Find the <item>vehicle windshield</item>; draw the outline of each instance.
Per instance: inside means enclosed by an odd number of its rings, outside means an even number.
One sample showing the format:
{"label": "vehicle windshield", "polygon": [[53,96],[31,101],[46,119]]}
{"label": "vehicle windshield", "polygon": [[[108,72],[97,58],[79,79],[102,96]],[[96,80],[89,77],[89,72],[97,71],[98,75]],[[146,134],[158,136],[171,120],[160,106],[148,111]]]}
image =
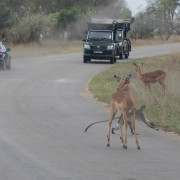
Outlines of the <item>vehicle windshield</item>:
{"label": "vehicle windshield", "polygon": [[88,38],[88,40],[112,40],[112,32],[110,31],[89,31]]}

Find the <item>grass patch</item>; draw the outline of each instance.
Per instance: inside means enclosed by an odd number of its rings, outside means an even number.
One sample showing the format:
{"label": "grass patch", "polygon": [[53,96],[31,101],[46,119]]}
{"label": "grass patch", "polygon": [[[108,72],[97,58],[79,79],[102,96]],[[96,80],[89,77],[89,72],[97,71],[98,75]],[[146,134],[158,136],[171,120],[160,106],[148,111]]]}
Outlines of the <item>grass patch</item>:
{"label": "grass patch", "polygon": [[[6,47],[11,47],[12,49],[11,53],[12,59],[13,60],[14,59],[30,57],[42,56],[53,55],[64,54],[81,52],[82,54],[83,50],[83,42],[80,40],[70,40],[72,41],[64,40],[42,40],[40,44],[35,43],[31,43],[27,45],[20,44],[20,45],[13,46],[12,44],[6,44]],[[165,44],[169,43],[173,43],[180,42],[180,36],[174,35],[173,37],[172,35],[168,41],[162,40],[156,37],[148,39],[135,40],[131,40],[132,44],[132,48],[135,47],[151,45]]]}
{"label": "grass patch", "polygon": [[27,45],[19,44],[21,45],[13,46],[8,44],[6,47],[11,47],[12,49],[11,53],[12,59],[24,58],[28,57],[45,56],[52,55],[65,54],[81,52],[83,51],[82,46],[82,41],[75,40],[71,41],[67,41],[65,40],[61,41],[53,40],[45,40],[41,41],[41,44],[33,43],[31,43]]}
{"label": "grass patch", "polygon": [[134,94],[137,100],[139,105],[146,104],[147,109],[146,110],[146,114],[149,120],[156,124],[156,125],[161,127],[167,130],[176,132],[176,133],[180,134],[180,77],[180,53],[176,53],[171,55],[158,57],[148,58],[138,60],[138,63],[144,62],[144,65],[142,69],[142,73],[156,70],[161,69],[166,71],[167,75],[165,80],[166,88],[165,97],[162,94],[161,86],[157,83],[151,85],[152,94],[150,95],[148,89],[145,90],[144,84],[137,78],[136,73],[132,64],[132,62],[128,63],[119,64],[111,68],[110,69],[99,74],[94,77],[89,84],[89,91],[91,91],[98,100],[105,103],[110,104],[111,96],[116,90],[118,83],[113,77],[114,74],[126,77],[130,73],[132,73],[131,83],[130,86],[132,94]]}
{"label": "grass patch", "polygon": [[172,35],[168,40],[162,40],[158,37],[156,36],[152,38],[144,39],[131,40],[132,44],[132,47],[136,47],[150,45],[148,46],[152,45],[156,45],[163,44],[173,43],[180,42],[180,36],[176,35]]}

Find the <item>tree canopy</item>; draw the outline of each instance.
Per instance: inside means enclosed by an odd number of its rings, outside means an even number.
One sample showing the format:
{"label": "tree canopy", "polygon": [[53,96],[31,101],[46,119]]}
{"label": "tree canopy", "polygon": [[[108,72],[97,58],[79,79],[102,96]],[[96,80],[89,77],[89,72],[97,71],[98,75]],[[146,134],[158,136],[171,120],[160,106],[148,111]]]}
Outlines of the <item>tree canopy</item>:
{"label": "tree canopy", "polygon": [[165,36],[166,41],[174,32],[180,33],[180,0],[149,0],[149,2],[146,10],[140,12],[132,18],[131,13],[130,9],[127,7],[126,0],[50,0],[0,0],[0,41],[10,41],[16,44],[21,43],[28,43],[34,41],[39,41],[40,37],[47,38],[53,38],[57,39],[64,38],[82,38],[87,27],[87,22],[91,17],[104,18],[119,18],[123,19],[131,18],[133,19],[131,29],[131,38],[147,38],[157,34],[162,40]]}

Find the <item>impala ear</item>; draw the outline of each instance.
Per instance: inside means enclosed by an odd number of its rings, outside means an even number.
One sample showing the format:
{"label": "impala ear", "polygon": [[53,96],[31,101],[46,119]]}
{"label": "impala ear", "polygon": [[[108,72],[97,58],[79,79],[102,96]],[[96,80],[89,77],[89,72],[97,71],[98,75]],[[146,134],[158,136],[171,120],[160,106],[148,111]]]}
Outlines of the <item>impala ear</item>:
{"label": "impala ear", "polygon": [[129,74],[129,75],[126,79],[124,83],[125,84],[129,84],[130,82],[131,74]]}
{"label": "impala ear", "polygon": [[125,84],[129,84],[130,82],[130,78],[129,77],[127,78],[126,79],[124,83]]}
{"label": "impala ear", "polygon": [[137,67],[137,64],[135,63],[132,64]]}
{"label": "impala ear", "polygon": [[114,74],[114,78],[119,82],[121,78],[122,77],[119,77],[115,75]]}

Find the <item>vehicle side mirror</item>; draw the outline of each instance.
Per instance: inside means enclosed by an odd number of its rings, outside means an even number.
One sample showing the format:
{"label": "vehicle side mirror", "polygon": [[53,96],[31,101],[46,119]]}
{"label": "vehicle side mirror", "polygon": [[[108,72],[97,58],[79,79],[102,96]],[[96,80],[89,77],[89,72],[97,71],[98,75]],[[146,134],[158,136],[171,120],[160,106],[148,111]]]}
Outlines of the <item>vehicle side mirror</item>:
{"label": "vehicle side mirror", "polygon": [[11,51],[11,48],[7,48],[7,52]]}

